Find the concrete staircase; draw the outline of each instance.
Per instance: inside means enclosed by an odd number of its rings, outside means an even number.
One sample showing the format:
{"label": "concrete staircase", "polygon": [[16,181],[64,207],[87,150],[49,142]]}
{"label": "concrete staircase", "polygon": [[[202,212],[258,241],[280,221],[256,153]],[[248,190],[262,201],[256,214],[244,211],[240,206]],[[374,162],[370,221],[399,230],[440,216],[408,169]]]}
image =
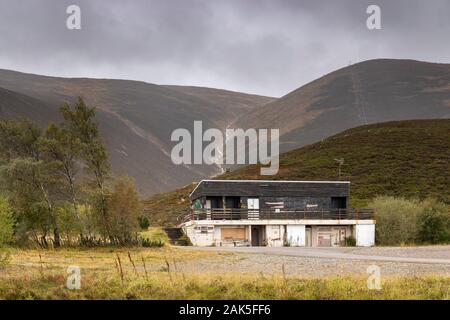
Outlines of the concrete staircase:
{"label": "concrete staircase", "polygon": [[188,239],[184,234],[181,228],[164,228],[163,230],[167,235],[169,239],[169,243],[173,245],[182,246],[186,246],[190,245]]}

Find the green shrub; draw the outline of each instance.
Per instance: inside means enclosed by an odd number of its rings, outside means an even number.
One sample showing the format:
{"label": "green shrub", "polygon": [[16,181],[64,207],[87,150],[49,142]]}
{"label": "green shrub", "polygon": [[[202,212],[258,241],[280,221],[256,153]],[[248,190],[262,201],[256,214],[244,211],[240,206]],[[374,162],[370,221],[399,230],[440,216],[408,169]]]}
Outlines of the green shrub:
{"label": "green shrub", "polygon": [[450,206],[444,204],[434,199],[428,199],[422,203],[422,211],[418,218],[418,241],[428,243],[436,244],[450,241]]}
{"label": "green shrub", "polygon": [[11,209],[7,200],[5,197],[0,196],[0,268],[4,266],[8,263],[9,259],[9,253],[5,247],[12,244],[13,238],[14,226],[14,222]]}
{"label": "green shrub", "polygon": [[142,247],[155,247],[159,248],[164,246],[165,245],[164,241],[158,240],[151,240],[147,238],[142,238],[141,243]]}
{"label": "green shrub", "polygon": [[144,215],[141,215],[139,218],[139,223],[141,230],[147,230],[149,228],[150,224],[148,217]]}
{"label": "green shrub", "polygon": [[374,199],[369,205],[370,208],[374,208],[376,211],[376,243],[383,245],[397,245],[415,243],[417,236],[417,220],[421,210],[421,205],[419,201],[386,196],[382,196]]}
{"label": "green shrub", "polygon": [[6,198],[0,196],[0,248],[11,244],[13,240],[14,222],[11,208]]}
{"label": "green shrub", "polygon": [[395,245],[425,243],[430,243],[434,244],[441,243],[450,242],[450,207],[447,205],[434,199],[427,199],[422,201],[382,196],[375,199],[368,205],[376,210],[376,218],[377,222],[376,229],[376,240],[377,244],[386,245]]}
{"label": "green shrub", "polygon": [[347,237],[345,240],[346,246],[352,247],[356,246],[356,241],[355,237],[351,236]]}

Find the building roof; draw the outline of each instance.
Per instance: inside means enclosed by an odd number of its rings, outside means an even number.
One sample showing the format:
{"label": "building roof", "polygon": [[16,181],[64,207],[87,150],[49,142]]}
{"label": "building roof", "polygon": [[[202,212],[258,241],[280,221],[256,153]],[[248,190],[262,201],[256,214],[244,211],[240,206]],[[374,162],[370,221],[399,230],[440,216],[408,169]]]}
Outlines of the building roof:
{"label": "building roof", "polygon": [[201,180],[190,195],[190,199],[193,200],[203,196],[291,196],[348,196],[350,181],[309,181],[287,180]]}

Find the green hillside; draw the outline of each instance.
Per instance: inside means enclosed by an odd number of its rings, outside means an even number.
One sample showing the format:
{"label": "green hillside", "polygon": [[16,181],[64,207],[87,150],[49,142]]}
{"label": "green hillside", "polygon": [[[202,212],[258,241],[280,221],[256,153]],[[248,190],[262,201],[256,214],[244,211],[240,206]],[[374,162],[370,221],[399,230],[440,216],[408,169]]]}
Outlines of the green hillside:
{"label": "green hillside", "polygon": [[[389,195],[416,198],[435,197],[450,204],[450,119],[442,120],[421,120],[390,122],[353,128],[314,144],[281,155],[279,173],[275,176],[259,176],[259,166],[251,166],[217,177],[221,179],[262,179],[285,180],[338,180],[338,166],[334,159],[344,159],[341,175],[341,180],[351,181],[351,206],[365,206],[370,199],[378,195]],[[175,191],[153,196],[144,203],[153,224],[161,224],[176,223],[175,217],[187,209],[189,204],[188,195],[194,184]]]}

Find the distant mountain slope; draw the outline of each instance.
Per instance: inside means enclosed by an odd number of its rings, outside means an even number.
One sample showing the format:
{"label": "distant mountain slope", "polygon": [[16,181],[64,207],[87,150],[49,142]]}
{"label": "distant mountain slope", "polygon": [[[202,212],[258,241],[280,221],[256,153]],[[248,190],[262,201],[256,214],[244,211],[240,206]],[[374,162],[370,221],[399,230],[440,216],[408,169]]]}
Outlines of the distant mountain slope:
{"label": "distant mountain slope", "polygon": [[39,100],[23,94],[0,88],[0,116],[11,119],[29,118],[41,124],[45,124],[50,120],[56,121],[57,115],[52,108],[51,108],[43,102]]}
{"label": "distant mountain slope", "polygon": [[[183,86],[175,86],[164,86],[166,87],[201,99],[205,99],[209,101],[212,101],[223,108],[226,108],[227,112],[232,114],[232,118],[237,119],[245,113],[249,112],[254,109],[255,105],[261,106],[267,104],[276,100],[276,98],[261,96],[250,94],[229,91],[218,89],[201,87]],[[224,123],[224,127],[231,123]]]}
{"label": "distant mountain slope", "polygon": [[171,163],[170,153],[173,143],[169,140],[173,130],[179,128],[192,128],[194,120],[203,120],[205,128],[211,127],[224,128],[240,114],[273,100],[269,98],[216,89],[161,86],[135,81],[77,78],[73,79],[42,76],[4,70],[0,70],[0,116],[17,118],[24,117],[44,123],[58,119],[58,107],[64,102],[74,102],[78,96],[83,96],[88,104],[97,108],[97,114],[102,134],[108,145],[114,174],[128,174],[136,179],[141,193],[146,195],[171,189],[195,180],[218,173],[218,168],[209,166],[176,166]]}
{"label": "distant mountain slope", "polygon": [[404,60],[379,59],[362,62],[333,72],[278,99],[208,88],[158,85],[135,81],[78,78],[72,79],[33,75],[0,69],[0,117],[27,117],[43,123],[58,118],[57,110],[62,102],[74,102],[77,96],[83,96],[89,105],[96,106],[101,131],[108,145],[114,174],[127,174],[136,178],[141,193],[146,195],[169,190],[220,172],[219,167],[206,165],[174,166],[170,159],[170,152],[173,145],[169,138],[173,130],[179,128],[191,129],[195,120],[203,120],[204,128],[279,128],[281,132],[281,152],[287,151],[319,141],[347,129],[366,124],[397,120],[450,118],[450,65]]}
{"label": "distant mountain slope", "polygon": [[287,95],[264,106],[253,110],[235,122],[234,127],[259,128],[279,128],[281,132],[282,151],[286,151],[315,142],[347,129],[361,125],[396,120],[423,119],[450,118],[450,65],[421,62],[410,60],[401,60],[379,59],[360,63],[335,71],[292,92]]}
{"label": "distant mountain slope", "polygon": [[[351,180],[351,206],[366,206],[369,199],[379,195],[389,195],[413,198],[435,197],[450,204],[450,120],[424,120],[389,122],[353,128],[319,142],[281,155],[279,173],[275,176],[259,176],[259,166],[249,166],[216,178],[223,179],[263,179],[286,180],[338,180],[338,166],[334,159],[345,159],[342,168],[341,180]],[[154,196],[145,201],[146,212],[151,218],[153,224],[175,224],[177,216],[189,208],[188,195],[196,184],[191,184],[181,189]]]}

